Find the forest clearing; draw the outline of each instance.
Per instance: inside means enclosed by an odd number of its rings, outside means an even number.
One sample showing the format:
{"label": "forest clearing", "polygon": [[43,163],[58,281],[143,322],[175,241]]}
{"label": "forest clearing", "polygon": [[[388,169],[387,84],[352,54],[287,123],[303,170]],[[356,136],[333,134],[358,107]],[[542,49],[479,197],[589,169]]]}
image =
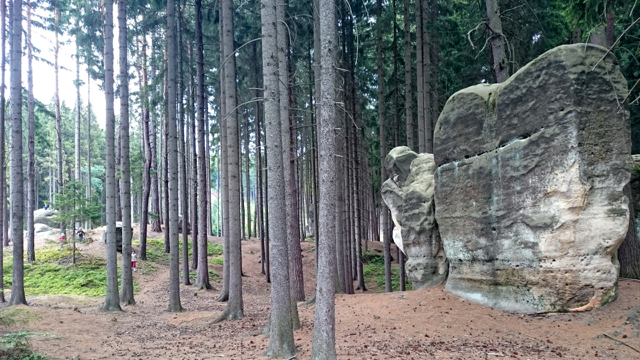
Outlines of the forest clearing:
{"label": "forest clearing", "polygon": [[[590,312],[539,315],[535,316],[504,312],[468,302],[444,292],[443,286],[415,291],[381,293],[370,280],[372,291],[350,295],[336,294],[336,348],[339,359],[577,359],[600,358],[611,359],[640,359],[640,353],[630,347],[640,349],[640,310],[636,301],[640,295],[640,282],[620,279],[620,297],[616,302]],[[167,298],[168,268],[162,265],[147,273],[148,262],[141,262],[133,278],[137,284],[136,305],[123,307],[124,312],[107,312],[99,309],[103,297],[56,295],[28,296],[29,306],[7,307],[5,302],[2,309],[23,309],[29,313],[30,322],[3,329],[13,332],[27,330],[36,335],[29,339],[35,351],[51,359],[264,359],[269,339],[262,332],[269,314],[269,289],[259,263],[260,244],[258,239],[243,240],[243,288],[245,303],[245,315],[243,319],[210,324],[224,309],[225,304],[215,300],[220,291],[214,290],[203,291],[182,284],[180,290],[185,312],[171,313],[166,311]],[[295,359],[310,359],[314,311],[315,305],[304,305],[301,301],[298,305],[302,328],[293,333],[298,350]],[[313,243],[303,241],[302,246],[306,291],[312,295],[315,288],[315,253]],[[98,240],[85,244],[78,244],[78,251],[104,257],[104,244]],[[210,270],[221,274],[222,267],[210,261]],[[220,277],[213,277],[211,283],[220,289]],[[209,241],[220,245],[221,238],[210,237]],[[370,248],[381,248],[382,243],[369,243]],[[46,239],[39,239],[38,246],[46,246]],[[150,238],[159,234],[149,232]]]}

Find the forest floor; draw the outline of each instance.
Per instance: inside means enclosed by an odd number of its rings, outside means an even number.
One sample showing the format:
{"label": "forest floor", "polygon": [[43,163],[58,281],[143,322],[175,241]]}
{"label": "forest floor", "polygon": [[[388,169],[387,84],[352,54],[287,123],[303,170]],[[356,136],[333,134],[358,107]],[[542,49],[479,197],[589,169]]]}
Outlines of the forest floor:
{"label": "forest floor", "polygon": [[[339,359],[496,359],[505,358],[528,359],[640,359],[640,281],[619,280],[619,300],[606,307],[585,313],[568,313],[533,316],[504,312],[464,301],[445,292],[442,286],[425,290],[387,293],[368,292],[351,295],[336,294],[336,347]],[[164,266],[145,272],[145,261],[139,262],[139,271],[133,274],[138,286],[136,305],[123,307],[124,312],[106,312],[98,309],[104,298],[59,295],[27,296],[29,307],[22,307],[32,315],[32,321],[14,327],[42,335],[30,339],[35,351],[55,359],[263,359],[268,345],[268,338],[261,333],[269,314],[269,286],[261,272],[259,240],[243,241],[243,272],[244,319],[210,324],[224,309],[226,304],[215,301],[221,286],[221,277],[213,277],[212,282],[216,290],[203,291],[181,284],[181,299],[185,312],[168,314],[168,268]],[[310,359],[315,306],[298,303],[302,328],[294,333],[298,359]],[[315,256],[313,243],[302,242],[306,296],[312,296],[315,286]],[[88,236],[98,240],[77,246],[81,251],[104,257],[105,249],[99,234],[89,232]],[[210,263],[210,269],[222,275],[222,266]],[[210,242],[221,244],[221,238],[210,237]],[[148,233],[153,237],[161,237],[160,233]]]}

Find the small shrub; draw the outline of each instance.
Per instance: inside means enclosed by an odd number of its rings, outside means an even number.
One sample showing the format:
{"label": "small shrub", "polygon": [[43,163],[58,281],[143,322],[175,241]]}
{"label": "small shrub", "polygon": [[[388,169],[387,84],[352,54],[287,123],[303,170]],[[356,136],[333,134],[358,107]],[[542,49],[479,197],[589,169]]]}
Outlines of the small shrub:
{"label": "small shrub", "polygon": [[216,257],[211,260],[213,264],[222,265],[224,261],[222,257]]}
{"label": "small shrub", "polygon": [[47,358],[44,355],[36,354],[32,349],[28,338],[41,335],[31,333],[26,331],[22,331],[14,333],[7,333],[0,336],[0,359],[13,360],[43,360]]}

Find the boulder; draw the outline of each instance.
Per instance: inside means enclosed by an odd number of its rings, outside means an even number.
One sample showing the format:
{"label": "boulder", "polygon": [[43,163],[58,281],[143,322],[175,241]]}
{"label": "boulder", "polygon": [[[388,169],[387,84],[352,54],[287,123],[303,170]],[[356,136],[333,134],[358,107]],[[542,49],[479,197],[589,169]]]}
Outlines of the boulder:
{"label": "boulder", "polygon": [[57,214],[57,210],[47,209],[48,210],[42,209],[38,209],[34,211],[34,223],[43,224],[48,226],[52,228],[59,228],[59,223],[55,222],[54,218]]}
{"label": "boulder", "polygon": [[446,290],[463,298],[500,309],[528,313],[589,310],[612,301],[617,297],[618,262],[616,252],[626,233],[629,220],[629,199],[623,193],[623,187],[629,182],[630,134],[627,109],[618,105],[627,95],[627,84],[613,55],[601,47],[583,44],[557,46],[525,66],[502,84],[478,85],[456,92],[447,102],[435,126],[434,149],[436,165],[435,216],[450,265]]}
{"label": "boulder", "polygon": [[51,231],[52,229],[52,228],[45,224],[36,223],[35,225],[34,223],[34,232],[37,233],[47,233]]}
{"label": "boulder", "polygon": [[413,290],[441,284],[446,279],[448,264],[440,239],[434,215],[435,210],[433,197],[435,184],[434,180],[435,162],[432,154],[417,154],[407,147],[395,147],[387,156],[385,160],[385,166],[391,177],[382,185],[382,197],[389,208],[395,225],[393,232],[394,243],[407,255],[406,270],[407,275],[412,284]]}

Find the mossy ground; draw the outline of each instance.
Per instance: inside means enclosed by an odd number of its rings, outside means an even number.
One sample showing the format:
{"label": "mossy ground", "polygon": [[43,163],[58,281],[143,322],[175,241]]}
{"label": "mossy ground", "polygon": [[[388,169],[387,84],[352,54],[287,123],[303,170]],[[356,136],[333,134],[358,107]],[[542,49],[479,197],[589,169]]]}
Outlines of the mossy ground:
{"label": "mossy ground", "polygon": [[[76,260],[74,265],[72,248],[68,245],[61,249],[57,246],[41,248],[36,253],[36,261],[24,264],[24,286],[26,295],[35,295],[56,294],[90,296],[104,296],[106,289],[106,263],[104,259],[85,254],[76,249]],[[6,288],[11,287],[13,269],[12,254],[5,254],[3,268]],[[138,289],[134,281],[134,290]]]}

